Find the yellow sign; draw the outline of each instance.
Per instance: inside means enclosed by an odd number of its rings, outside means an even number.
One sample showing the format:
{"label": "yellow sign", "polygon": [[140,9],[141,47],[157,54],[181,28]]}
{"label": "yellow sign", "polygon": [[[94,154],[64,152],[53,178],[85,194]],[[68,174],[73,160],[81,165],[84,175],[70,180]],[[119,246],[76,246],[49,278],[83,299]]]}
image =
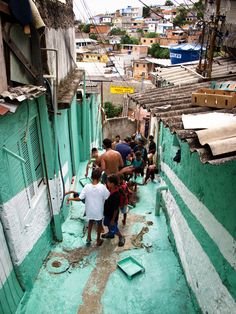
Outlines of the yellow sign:
{"label": "yellow sign", "polygon": [[134,93],[134,87],[117,86],[115,86],[111,85],[110,88],[110,93],[114,94],[118,94],[131,93],[129,94]]}

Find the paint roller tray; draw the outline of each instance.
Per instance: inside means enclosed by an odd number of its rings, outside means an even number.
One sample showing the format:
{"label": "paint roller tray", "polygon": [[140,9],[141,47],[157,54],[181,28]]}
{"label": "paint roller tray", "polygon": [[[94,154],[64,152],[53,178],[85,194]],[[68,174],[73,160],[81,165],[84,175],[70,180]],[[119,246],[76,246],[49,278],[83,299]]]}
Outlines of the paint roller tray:
{"label": "paint roller tray", "polygon": [[130,256],[128,257],[123,259],[118,262],[117,265],[127,276],[130,279],[132,279],[133,276],[141,272],[143,273],[145,270],[143,266],[136,260],[132,257]]}

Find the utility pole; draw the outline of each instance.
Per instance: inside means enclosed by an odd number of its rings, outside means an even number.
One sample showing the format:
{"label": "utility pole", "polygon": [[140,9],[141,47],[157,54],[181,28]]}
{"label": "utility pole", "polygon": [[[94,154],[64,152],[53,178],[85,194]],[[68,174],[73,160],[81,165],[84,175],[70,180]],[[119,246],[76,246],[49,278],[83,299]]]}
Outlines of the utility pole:
{"label": "utility pole", "polygon": [[205,22],[203,22],[202,32],[201,41],[201,45],[200,56],[198,65],[196,70],[198,70],[196,71],[202,75],[205,70],[203,64],[202,66],[203,52],[204,41],[205,35],[205,31],[206,25],[205,27]]}
{"label": "utility pole", "polygon": [[[139,105],[138,113],[137,126],[137,131],[139,134],[140,130],[140,119],[141,109],[141,105]],[[142,72],[141,81],[141,92],[142,92],[144,88],[144,84],[145,74],[146,73]]]}
{"label": "utility pole", "polygon": [[218,28],[218,26],[220,18],[220,10],[221,0],[216,0],[216,12],[214,16],[213,17],[213,25],[211,26],[210,33],[210,40],[209,47],[207,55],[207,75],[210,79],[211,78],[214,53],[216,45],[216,40]]}

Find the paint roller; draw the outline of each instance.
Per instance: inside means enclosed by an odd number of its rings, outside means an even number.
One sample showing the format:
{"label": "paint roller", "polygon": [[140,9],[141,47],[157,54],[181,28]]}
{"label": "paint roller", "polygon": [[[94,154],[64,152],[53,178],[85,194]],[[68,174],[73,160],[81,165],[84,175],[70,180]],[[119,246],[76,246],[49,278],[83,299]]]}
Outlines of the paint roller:
{"label": "paint roller", "polygon": [[30,33],[30,24],[32,23],[37,30],[41,33],[44,31],[45,25],[36,6],[36,4],[32,1],[34,0],[9,0],[9,6],[11,11],[13,15],[20,23],[24,28],[24,33],[29,35]]}
{"label": "paint roller", "polygon": [[37,7],[33,0],[29,0],[30,8],[31,6],[32,18],[32,22],[34,26],[38,31],[39,33],[43,33],[45,28],[45,24],[42,19]]}

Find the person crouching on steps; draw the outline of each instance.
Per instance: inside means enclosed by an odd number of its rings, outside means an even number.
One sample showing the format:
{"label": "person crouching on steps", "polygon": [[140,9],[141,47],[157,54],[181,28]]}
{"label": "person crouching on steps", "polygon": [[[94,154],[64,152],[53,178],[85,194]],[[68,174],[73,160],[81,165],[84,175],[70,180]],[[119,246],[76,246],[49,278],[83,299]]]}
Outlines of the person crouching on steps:
{"label": "person crouching on steps", "polygon": [[88,247],[91,243],[91,236],[92,228],[95,221],[97,225],[97,246],[101,246],[104,241],[100,238],[102,229],[102,223],[104,206],[105,200],[109,198],[110,193],[104,185],[100,183],[101,175],[101,171],[98,169],[94,169],[91,176],[92,183],[86,184],[77,198],[69,198],[68,201],[81,201],[85,199],[85,208],[86,216],[89,222],[88,225],[88,234],[86,243]]}
{"label": "person crouching on steps", "polygon": [[104,207],[104,225],[108,227],[108,233],[102,235],[102,238],[114,238],[115,235],[118,235],[119,239],[118,246],[124,246],[125,242],[125,239],[120,232],[118,228],[119,210],[120,201],[119,184],[119,179],[117,175],[112,174],[107,177],[107,186],[110,192],[110,196],[108,198],[105,202]]}

